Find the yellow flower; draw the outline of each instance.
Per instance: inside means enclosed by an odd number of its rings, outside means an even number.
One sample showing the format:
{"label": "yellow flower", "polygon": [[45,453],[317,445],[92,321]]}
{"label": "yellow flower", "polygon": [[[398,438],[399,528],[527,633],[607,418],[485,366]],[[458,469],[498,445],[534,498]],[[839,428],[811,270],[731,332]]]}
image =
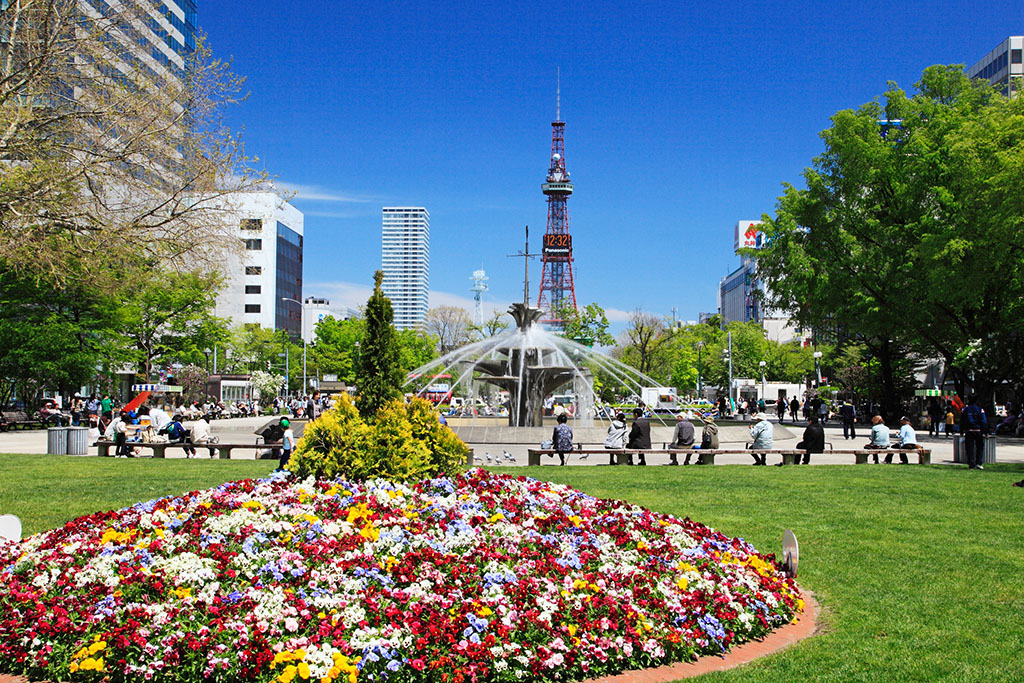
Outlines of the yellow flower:
{"label": "yellow flower", "polygon": [[376,541],[379,537],[379,531],[371,524],[367,524],[360,532],[360,536],[361,536],[372,542]]}
{"label": "yellow flower", "polygon": [[689,581],[685,578],[680,578],[677,582],[677,587],[681,590],[687,590]]}
{"label": "yellow flower", "polygon": [[637,544],[637,550],[644,550],[647,546],[647,544],[643,541],[639,541]]}
{"label": "yellow flower", "polygon": [[569,521],[574,524],[574,526],[578,527],[581,525],[582,521],[581,517],[577,515],[574,515],[569,517]]}
{"label": "yellow flower", "polygon": [[493,523],[497,521],[505,519],[505,516],[501,513],[496,513],[490,517],[489,516],[488,522]]}
{"label": "yellow flower", "polygon": [[298,666],[297,670],[300,677],[305,680],[309,679],[310,675],[309,665],[305,662],[301,662]]}
{"label": "yellow flower", "polygon": [[485,617],[489,616],[493,614],[493,610],[486,606],[481,608],[478,612],[478,616]]}
{"label": "yellow flower", "polygon": [[106,648],[106,641],[97,641],[90,646],[88,650],[88,654],[92,655]]}

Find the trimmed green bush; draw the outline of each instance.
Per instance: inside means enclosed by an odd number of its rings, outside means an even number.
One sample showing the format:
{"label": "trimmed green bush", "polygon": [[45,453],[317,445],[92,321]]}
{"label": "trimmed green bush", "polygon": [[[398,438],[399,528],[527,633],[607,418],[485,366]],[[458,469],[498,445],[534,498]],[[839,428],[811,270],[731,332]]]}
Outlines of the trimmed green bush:
{"label": "trimmed green bush", "polygon": [[464,465],[469,449],[450,429],[439,423],[434,407],[426,400],[415,398],[407,405],[401,400],[391,401],[378,412],[372,425],[363,419],[347,395],[341,395],[334,408],[307,425],[305,432],[290,460],[287,468],[300,477],[312,476],[332,478],[336,476],[357,480],[379,477],[395,481],[415,481],[431,477],[455,474]]}

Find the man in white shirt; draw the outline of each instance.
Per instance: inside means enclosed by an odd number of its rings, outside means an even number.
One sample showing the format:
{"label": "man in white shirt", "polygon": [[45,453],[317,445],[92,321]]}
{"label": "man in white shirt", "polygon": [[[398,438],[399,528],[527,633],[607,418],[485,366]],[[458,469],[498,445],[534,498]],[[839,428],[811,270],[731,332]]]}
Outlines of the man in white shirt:
{"label": "man in white shirt", "polygon": [[[192,439],[192,443],[198,445],[209,444],[212,436],[210,426],[206,416],[202,415],[198,420],[194,422],[191,428]],[[209,448],[210,459],[214,458],[214,448]],[[195,451],[194,451],[187,457],[195,457]]]}

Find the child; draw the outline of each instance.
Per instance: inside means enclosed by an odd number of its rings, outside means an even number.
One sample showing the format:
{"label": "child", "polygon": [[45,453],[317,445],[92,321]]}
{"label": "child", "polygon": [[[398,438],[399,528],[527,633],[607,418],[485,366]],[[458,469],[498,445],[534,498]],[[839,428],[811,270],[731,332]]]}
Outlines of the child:
{"label": "child", "polygon": [[955,418],[954,413],[951,407],[947,407],[946,411],[944,427],[946,438],[950,438],[955,430]]}
{"label": "child", "polygon": [[280,421],[280,425],[284,432],[282,445],[283,449],[278,468],[274,471],[284,471],[294,447],[295,439],[294,433],[290,426],[290,420],[286,417],[282,417]]}

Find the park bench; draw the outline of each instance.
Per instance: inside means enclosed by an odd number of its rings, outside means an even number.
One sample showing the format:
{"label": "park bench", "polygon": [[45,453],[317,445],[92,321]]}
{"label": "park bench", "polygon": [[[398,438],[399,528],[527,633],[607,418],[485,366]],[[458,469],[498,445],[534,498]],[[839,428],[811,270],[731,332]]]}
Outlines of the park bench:
{"label": "park bench", "polygon": [[[232,449],[267,449],[280,448],[280,444],[250,443],[227,443],[223,442],[200,444],[188,444],[181,442],[152,442],[130,441],[126,445],[131,448],[150,448],[152,458],[165,458],[167,448],[183,448],[187,445],[193,448],[198,452],[208,448],[211,453],[216,450],[220,459],[230,459]],[[111,448],[117,446],[113,440],[101,439],[95,442],[99,457],[109,456]]]}
{"label": "park bench", "polygon": [[916,456],[918,460],[918,464],[925,465],[931,464],[931,449],[891,449],[842,449],[825,451],[826,453],[833,454],[841,454],[854,455],[856,464],[868,464],[870,456],[883,456],[904,454],[910,456]]}
{"label": "park bench", "polygon": [[14,427],[37,428],[41,428],[45,426],[47,422],[38,417],[31,418],[24,410],[17,410],[15,411],[2,411],[4,421],[3,430],[6,431]]}
{"label": "park bench", "polygon": [[[677,455],[698,455],[697,464],[706,465],[714,465],[716,455],[782,455],[782,464],[787,465],[797,464],[806,451],[801,449],[768,449],[762,450],[740,449],[650,449],[643,450],[631,449],[586,449],[579,447],[565,454],[588,455],[602,454],[614,456],[617,464],[623,465],[628,464],[630,455],[650,455],[654,454]],[[875,450],[869,449],[851,449],[849,450],[830,450],[825,452],[831,454],[854,454],[856,464],[867,464],[869,454],[917,454],[919,464],[930,464],[931,450],[903,449]],[[528,466],[541,466],[541,456],[556,456],[558,451],[551,449],[528,449]]]}

